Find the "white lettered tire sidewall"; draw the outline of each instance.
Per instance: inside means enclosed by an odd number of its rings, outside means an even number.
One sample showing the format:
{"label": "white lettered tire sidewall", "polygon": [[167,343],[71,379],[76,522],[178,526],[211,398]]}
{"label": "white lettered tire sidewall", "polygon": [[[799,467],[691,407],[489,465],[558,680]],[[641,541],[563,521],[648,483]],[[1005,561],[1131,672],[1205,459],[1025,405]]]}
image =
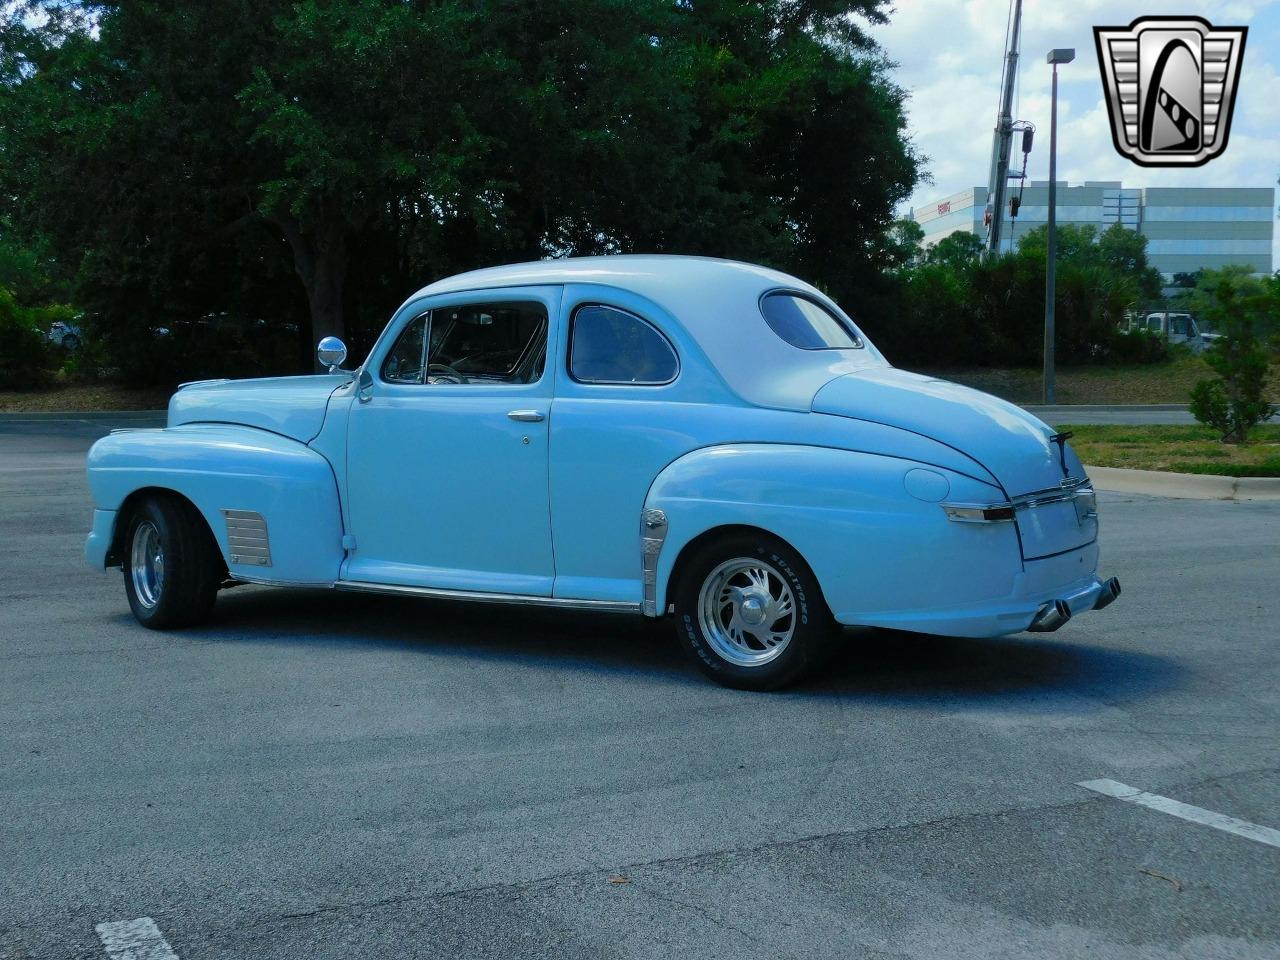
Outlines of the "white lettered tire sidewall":
{"label": "white lettered tire sidewall", "polygon": [[[819,662],[829,650],[836,628],[815,577],[801,556],[783,541],[763,533],[742,532],[725,535],[701,546],[685,566],[673,592],[677,637],[694,662],[707,676],[724,685],[740,689],[771,690],[793,683]],[[783,578],[795,601],[794,631],[785,648],[775,659],[758,666],[742,666],[723,658],[704,634],[699,615],[700,594],[705,581],[721,563],[737,557],[758,559],[774,569]]]}

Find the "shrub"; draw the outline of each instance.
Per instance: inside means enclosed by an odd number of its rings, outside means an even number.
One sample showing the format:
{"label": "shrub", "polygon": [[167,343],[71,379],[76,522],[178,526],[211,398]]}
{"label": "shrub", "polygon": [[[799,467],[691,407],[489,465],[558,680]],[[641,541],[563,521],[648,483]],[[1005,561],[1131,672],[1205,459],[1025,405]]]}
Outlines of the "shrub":
{"label": "shrub", "polygon": [[1196,307],[1223,336],[1203,357],[1220,378],[1200,381],[1192,390],[1191,411],[1196,419],[1219,430],[1224,442],[1244,443],[1251,428],[1273,416],[1277,410],[1265,398],[1270,361],[1266,347],[1259,334],[1275,327],[1280,306],[1274,285],[1249,277],[1247,269],[1225,268],[1219,271],[1204,270],[1196,296]]}
{"label": "shrub", "polygon": [[1107,344],[1107,358],[1110,362],[1123,365],[1156,364],[1168,361],[1171,357],[1169,345],[1163,337],[1144,331],[1136,330],[1129,332],[1114,332],[1109,336]]}
{"label": "shrub", "polygon": [[45,311],[22,307],[7,288],[0,287],[0,389],[30,390],[48,386],[52,381],[57,359],[42,326]]}

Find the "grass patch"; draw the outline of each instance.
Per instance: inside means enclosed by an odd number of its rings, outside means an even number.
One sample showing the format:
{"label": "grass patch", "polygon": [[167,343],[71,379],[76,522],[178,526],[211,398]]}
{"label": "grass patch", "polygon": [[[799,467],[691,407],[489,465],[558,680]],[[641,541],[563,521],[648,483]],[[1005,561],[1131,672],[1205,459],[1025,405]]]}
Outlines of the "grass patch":
{"label": "grass patch", "polygon": [[1056,429],[1073,432],[1071,444],[1085,464],[1099,466],[1240,477],[1280,477],[1280,424],[1267,424],[1254,429],[1249,443],[1242,445],[1220,443],[1215,431],[1205,426],[1157,425],[1140,426],[1122,425],[1063,425]]}
{"label": "grass patch", "polygon": [[[1135,366],[1096,366],[1059,368],[1055,377],[1057,402],[1064,404],[1128,404],[1188,403],[1191,390],[1199,380],[1214,378],[1215,374],[1201,358],[1183,354],[1165,363]],[[973,387],[1020,404],[1040,403],[1043,371],[1036,369],[969,369],[925,372],[935,373],[941,378]],[[1269,400],[1280,403],[1280,377],[1272,377]]]}

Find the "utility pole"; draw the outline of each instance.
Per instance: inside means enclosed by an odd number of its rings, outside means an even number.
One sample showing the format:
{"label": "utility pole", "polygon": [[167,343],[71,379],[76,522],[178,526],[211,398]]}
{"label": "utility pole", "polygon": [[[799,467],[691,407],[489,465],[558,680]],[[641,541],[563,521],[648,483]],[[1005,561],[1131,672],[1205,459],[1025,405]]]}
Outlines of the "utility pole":
{"label": "utility pole", "polygon": [[1013,8],[1001,96],[1001,104],[994,133],[992,157],[985,214],[988,221],[987,255],[998,253],[1001,236],[1001,228],[1004,211],[1013,129],[1012,107],[1019,55],[1022,0],[1012,0]]}

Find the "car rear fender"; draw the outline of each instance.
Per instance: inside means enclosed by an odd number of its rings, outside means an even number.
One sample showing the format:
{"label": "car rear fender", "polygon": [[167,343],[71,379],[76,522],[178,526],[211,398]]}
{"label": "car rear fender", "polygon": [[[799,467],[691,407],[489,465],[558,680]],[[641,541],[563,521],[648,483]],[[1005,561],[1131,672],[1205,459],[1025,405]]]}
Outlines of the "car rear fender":
{"label": "car rear fender", "polygon": [[949,521],[939,502],[949,498],[980,501],[1003,498],[999,488],[948,470],[889,456],[795,444],[732,444],[703,448],[678,459],[663,470],[650,488],[641,520],[645,613],[652,616],[667,609],[673,572],[686,546],[721,527],[755,527],[783,539],[801,554],[812,569],[832,610],[882,610],[1008,595],[1022,564],[1015,524],[962,524]]}

